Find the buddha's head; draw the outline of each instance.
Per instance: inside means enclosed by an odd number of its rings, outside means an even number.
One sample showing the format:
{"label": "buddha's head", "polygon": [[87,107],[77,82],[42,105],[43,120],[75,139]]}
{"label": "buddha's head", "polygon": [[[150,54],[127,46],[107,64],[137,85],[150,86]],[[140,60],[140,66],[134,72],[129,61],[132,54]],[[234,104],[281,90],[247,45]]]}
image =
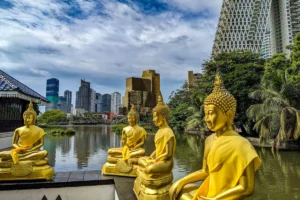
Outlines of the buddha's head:
{"label": "buddha's head", "polygon": [[138,122],[139,117],[137,112],[136,111],[135,105],[133,103],[130,110],[130,111],[127,116],[129,125],[132,126],[136,125]]}
{"label": "buddha's head", "polygon": [[214,88],[211,94],[206,98],[204,102],[205,120],[206,123],[208,128],[209,129],[214,132],[220,131],[223,132],[227,130],[232,129],[232,125],[236,110],[236,101],[233,95],[230,94],[224,87],[223,82],[221,78],[219,73],[217,72],[214,84]]}
{"label": "buddha's head", "polygon": [[34,109],[33,110],[33,105],[31,101],[30,101],[28,109],[23,113],[24,124],[27,126],[35,124],[37,116],[37,115]]}
{"label": "buddha's head", "polygon": [[167,124],[167,122],[169,118],[169,110],[168,106],[163,102],[163,99],[161,93],[158,97],[158,103],[154,109],[153,107],[153,121],[155,125],[159,127],[165,124]]}

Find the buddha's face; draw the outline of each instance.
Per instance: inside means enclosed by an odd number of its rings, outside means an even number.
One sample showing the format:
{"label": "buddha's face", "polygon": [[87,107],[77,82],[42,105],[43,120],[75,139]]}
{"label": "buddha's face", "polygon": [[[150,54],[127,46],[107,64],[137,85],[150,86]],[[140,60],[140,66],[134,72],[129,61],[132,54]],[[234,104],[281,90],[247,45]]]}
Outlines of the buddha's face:
{"label": "buddha's face", "polygon": [[24,124],[27,126],[32,125],[34,122],[34,116],[32,115],[25,115],[24,118]]}
{"label": "buddha's face", "polygon": [[128,122],[130,126],[133,126],[137,124],[137,119],[135,115],[128,115]]}
{"label": "buddha's face", "polygon": [[228,118],[226,114],[220,109],[214,105],[210,104],[211,105],[206,105],[204,106],[205,116],[205,121],[208,128],[209,129],[214,132],[216,132],[222,130],[227,127],[227,122]]}
{"label": "buddha's face", "polygon": [[162,125],[163,124],[165,119],[161,114],[157,112],[153,112],[153,121],[156,127],[157,125],[158,127]]}

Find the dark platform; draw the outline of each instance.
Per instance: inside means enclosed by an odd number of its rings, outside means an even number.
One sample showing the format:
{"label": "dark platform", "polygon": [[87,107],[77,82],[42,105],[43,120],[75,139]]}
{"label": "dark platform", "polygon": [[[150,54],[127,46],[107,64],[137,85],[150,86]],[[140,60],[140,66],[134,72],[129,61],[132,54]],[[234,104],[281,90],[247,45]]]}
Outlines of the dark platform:
{"label": "dark platform", "polygon": [[95,170],[93,171],[87,171],[65,172],[60,172],[56,173],[52,181],[39,181],[41,180],[33,181],[10,181],[0,182],[0,190],[15,190],[34,189],[49,188],[72,187],[88,186],[97,185],[105,185],[114,184],[119,198],[119,200],[137,200],[133,192],[133,185],[135,178],[111,176],[107,176],[101,175],[101,170]]}

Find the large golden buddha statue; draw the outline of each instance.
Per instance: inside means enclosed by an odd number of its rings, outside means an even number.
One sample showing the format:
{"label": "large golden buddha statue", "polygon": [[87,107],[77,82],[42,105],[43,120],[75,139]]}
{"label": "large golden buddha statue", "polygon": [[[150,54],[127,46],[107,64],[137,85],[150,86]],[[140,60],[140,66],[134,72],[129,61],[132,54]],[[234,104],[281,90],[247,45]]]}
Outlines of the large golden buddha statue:
{"label": "large golden buddha statue", "polygon": [[36,120],[37,115],[33,108],[32,102],[30,102],[29,107],[24,113],[23,116],[25,126],[16,129],[14,132],[12,144],[13,149],[10,151],[6,151],[0,152],[0,181],[7,180],[23,180],[42,179],[51,180],[54,174],[54,170],[48,165],[47,155],[47,151],[39,149],[44,145],[44,138],[45,132],[40,128],[34,125]]}
{"label": "large golden buddha statue", "polygon": [[173,160],[174,155],[176,147],[176,142],[174,134],[172,130],[168,125],[167,121],[169,117],[169,108],[165,105],[161,96],[159,96],[157,106],[153,110],[153,122],[159,129],[156,134],[154,139],[155,145],[155,151],[148,157],[144,157],[140,158],[138,162],[139,166],[138,172],[138,176],[134,183],[134,191],[138,199],[139,200],[147,199],[152,200],[164,200],[169,199],[169,194],[168,192],[172,182],[173,178],[172,170],[174,165]]}
{"label": "large golden buddha statue", "polygon": [[[215,133],[206,138],[205,144],[204,155],[202,169],[192,173],[174,183],[169,191],[171,199],[192,200],[207,199],[211,200],[224,199],[242,199],[253,194],[254,190],[254,173],[260,167],[261,162],[255,150],[248,140],[242,137],[236,132],[233,130],[232,125],[236,110],[236,99],[224,88],[222,80],[219,74],[217,72],[213,92],[206,98],[204,103],[205,119],[208,128]],[[200,187],[190,184],[198,181],[203,181]]]}
{"label": "large golden buddha statue", "polygon": [[127,116],[129,125],[122,130],[122,148],[112,148],[107,151],[109,155],[106,162],[103,166],[102,170],[102,174],[136,177],[137,176],[136,172],[138,165],[138,158],[144,156],[145,151],[142,147],[144,144],[145,139],[147,134],[144,128],[140,127],[137,123],[139,118],[137,111],[136,113],[135,105],[132,105],[131,109]]}

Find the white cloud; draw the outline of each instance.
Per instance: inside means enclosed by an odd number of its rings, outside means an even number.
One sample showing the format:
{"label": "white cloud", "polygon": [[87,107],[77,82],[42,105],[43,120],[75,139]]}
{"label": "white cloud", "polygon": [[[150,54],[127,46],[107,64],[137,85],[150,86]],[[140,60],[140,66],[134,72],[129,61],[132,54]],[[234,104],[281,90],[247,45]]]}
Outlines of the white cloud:
{"label": "white cloud", "polygon": [[172,6],[177,8],[177,9],[189,12],[196,13],[205,12],[209,13],[213,15],[217,15],[220,13],[221,3],[222,5],[222,0],[161,0],[168,4]]}
{"label": "white cloud", "polygon": [[52,75],[48,72],[48,71],[36,69],[34,68],[29,68],[30,71],[37,75],[48,76]]}
{"label": "white cloud", "polygon": [[[137,10],[133,10],[130,6],[114,1],[105,1],[102,10],[103,15],[96,15],[94,11],[95,2],[90,1],[76,0],[85,13],[91,13],[86,19],[78,19],[67,16],[63,10],[68,8],[68,4],[61,4],[57,1],[41,0],[37,1],[25,0],[20,1],[14,0],[14,8],[5,10],[0,8],[0,69],[9,69],[13,73],[18,73],[12,69],[29,70],[34,75],[44,76],[44,79],[54,77],[63,79],[67,77],[74,94],[78,88],[80,81],[77,76],[86,77],[86,79],[98,77],[99,80],[110,77],[112,80],[116,77],[124,79],[131,76],[141,76],[142,71],[149,68],[157,70],[161,75],[161,79],[173,82],[183,82],[187,77],[187,70],[201,71],[201,63],[209,57],[215,33],[216,19],[195,18],[187,20],[183,19],[180,13],[165,12],[154,15],[145,15]],[[211,9],[215,5],[220,5],[217,1],[212,0],[204,4],[195,3],[194,7],[201,11],[201,9]],[[181,6],[182,10],[192,6],[195,1],[189,0],[186,4]],[[125,89],[125,85],[109,87],[117,89],[123,94]],[[173,0],[174,5],[179,6],[184,1]],[[71,24],[56,18],[57,15],[66,20],[71,20]],[[104,89],[106,87],[94,84],[94,88]],[[44,94],[44,86],[39,93]],[[176,89],[180,86],[175,86],[169,90]],[[76,79],[70,76],[76,74]],[[110,93],[115,91],[104,91]]]}

